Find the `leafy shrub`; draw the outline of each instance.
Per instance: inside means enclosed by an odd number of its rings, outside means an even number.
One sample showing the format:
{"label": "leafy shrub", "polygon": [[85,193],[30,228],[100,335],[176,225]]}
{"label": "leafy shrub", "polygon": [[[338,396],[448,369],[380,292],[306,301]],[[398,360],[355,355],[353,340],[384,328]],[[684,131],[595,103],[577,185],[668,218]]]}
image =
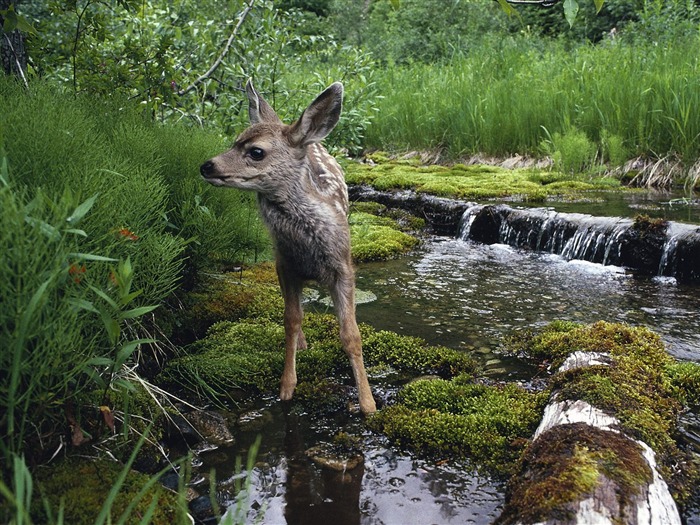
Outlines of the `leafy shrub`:
{"label": "leafy shrub", "polygon": [[543,142],[543,147],[552,158],[556,170],[573,175],[582,173],[592,168],[597,152],[597,148],[585,133],[575,128],[572,128],[564,133],[557,132],[552,135],[550,140]]}
{"label": "leafy shrub", "polygon": [[[38,25],[38,32],[30,44],[30,53],[36,66],[45,76],[70,86],[77,91],[108,95],[118,94],[139,100],[150,114],[160,119],[214,124],[233,137],[247,126],[246,102],[242,87],[248,78],[254,78],[258,89],[267,97],[283,119],[295,120],[312,98],[333,81],[339,80],[345,83],[345,111],[335,133],[329,139],[328,144],[356,152],[361,149],[364,132],[375,112],[374,62],[369,54],[336,41],[322,26],[305,35],[299,28],[316,28],[316,17],[292,7],[281,9],[270,0],[256,2],[226,54],[221,44],[229,39],[237,17],[246,10],[247,1],[237,0],[224,11],[215,0],[171,2],[161,1],[143,3],[125,0],[114,6],[101,2],[68,2],[32,3],[25,8]],[[215,75],[198,80],[220,57],[220,63]],[[112,8],[119,12],[119,16],[113,16]]]}

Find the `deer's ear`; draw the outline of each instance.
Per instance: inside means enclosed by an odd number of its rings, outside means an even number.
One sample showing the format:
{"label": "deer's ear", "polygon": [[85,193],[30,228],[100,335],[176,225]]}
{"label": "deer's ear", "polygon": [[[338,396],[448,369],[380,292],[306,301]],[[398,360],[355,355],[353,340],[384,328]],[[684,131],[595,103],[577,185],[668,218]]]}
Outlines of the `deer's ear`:
{"label": "deer's ear", "polygon": [[343,87],[341,83],[335,82],[325,90],[312,102],[299,119],[290,128],[289,136],[293,144],[303,146],[320,141],[328,135],[338,123],[342,109]]}
{"label": "deer's ear", "polygon": [[270,123],[281,123],[280,119],[272,108],[255,89],[252,82],[252,79],[249,79],[246,84],[246,91],[249,102],[249,117],[251,125],[265,122]]}

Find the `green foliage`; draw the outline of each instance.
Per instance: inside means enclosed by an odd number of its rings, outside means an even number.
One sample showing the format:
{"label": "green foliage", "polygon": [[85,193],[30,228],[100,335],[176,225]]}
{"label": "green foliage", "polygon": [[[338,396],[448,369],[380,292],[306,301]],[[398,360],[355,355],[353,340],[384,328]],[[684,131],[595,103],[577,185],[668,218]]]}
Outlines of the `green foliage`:
{"label": "green foliage", "polygon": [[[0,248],[3,252],[0,309],[0,343],[4,351],[0,353],[0,368],[7,372],[0,376],[1,405],[0,430],[3,455],[7,460],[10,453],[21,455],[30,440],[40,439],[30,428],[36,426],[40,432],[49,434],[59,428],[62,417],[62,403],[69,391],[75,391],[85,384],[84,375],[95,350],[93,336],[83,333],[81,326],[86,316],[74,303],[86,295],[81,284],[82,276],[71,269],[82,268],[85,261],[97,258],[87,255],[81,248],[85,233],[76,228],[78,221],[67,221],[79,210],[68,196],[52,203],[43,192],[38,192],[31,201],[25,192],[6,185],[0,188],[0,211],[4,225],[0,237]],[[42,453],[38,445],[33,453]]]}
{"label": "green foliage", "polygon": [[180,125],[162,127],[145,118],[133,104],[99,101],[91,97],[75,97],[43,84],[34,84],[30,94],[25,94],[7,80],[0,84],[0,98],[7,109],[1,117],[3,126],[14,131],[6,139],[10,177],[30,187],[44,187],[53,194],[68,192],[78,199],[99,194],[92,213],[85,221],[90,246],[98,246],[102,254],[118,259],[130,257],[136,271],[134,287],[143,290],[142,301],[146,304],[157,304],[173,292],[184,269],[187,276],[196,276],[201,269],[222,261],[241,260],[265,253],[269,246],[269,240],[260,222],[251,196],[234,190],[223,191],[206,184],[198,175],[199,164],[226,148],[218,135]]}
{"label": "green foliage", "polygon": [[[429,62],[448,58],[458,53],[470,51],[473,45],[486,34],[492,34],[504,29],[505,20],[497,4],[491,1],[477,1],[467,2],[432,0],[402,0],[398,10],[388,1],[372,2],[368,13],[358,16],[354,34],[348,36],[370,49],[374,55],[388,61],[399,63],[409,63],[413,61]],[[342,11],[338,16],[336,24],[348,23]]]}
{"label": "green foliage", "polygon": [[573,175],[591,171],[593,167],[597,153],[597,148],[590,140],[585,133],[575,128],[571,128],[564,133],[554,133],[549,140],[543,141],[543,148],[553,159],[554,168],[561,172]]}
{"label": "green foliage", "polygon": [[469,459],[476,465],[496,474],[503,475],[510,473],[541,418],[541,412],[547,399],[547,393],[532,394],[512,384],[501,386],[489,386],[470,383],[467,378],[459,377],[450,381],[438,380],[422,380],[411,383],[401,391],[397,404],[382,410],[370,420],[370,425],[400,445],[436,457],[453,457]]}
{"label": "green foliage", "polygon": [[677,39],[672,47],[641,43],[631,45],[622,40],[608,46],[581,46],[571,49],[556,41],[543,48],[541,40],[527,37],[504,38],[497,42],[485,41],[470,55],[454,57],[448,64],[414,64],[410,66],[389,68],[380,80],[379,89],[382,96],[377,117],[367,131],[366,147],[399,150],[439,150],[454,158],[477,153],[507,157],[513,153],[539,155],[541,142],[558,133],[563,137],[573,128],[581,130],[599,149],[604,137],[617,136],[625,148],[628,156],[651,155],[677,155],[689,166],[700,156],[699,125],[690,108],[700,106],[700,94],[691,81],[699,66],[696,52],[696,36]]}
{"label": "green foliage", "polygon": [[243,0],[232,1],[224,10],[213,0],[202,2],[187,0],[175,3],[160,1],[151,2],[79,0],[75,2],[53,1],[46,6],[36,3],[28,7],[39,28],[37,37],[31,41],[30,51],[39,72],[60,82],[70,83],[76,91],[111,95],[115,93],[139,100],[147,111],[163,120],[187,119],[197,123],[210,122],[234,136],[247,125],[246,102],[242,87],[248,78],[254,78],[258,89],[267,97],[283,119],[295,120],[312,98],[333,81],[343,81],[346,90],[345,111],[335,132],[329,139],[329,146],[360,150],[364,130],[373,116],[376,90],[374,82],[374,62],[368,54],[338,42],[321,28],[308,34],[299,33],[299,28],[313,26],[315,17],[296,9],[280,10],[270,1],[258,1],[252,11]]}

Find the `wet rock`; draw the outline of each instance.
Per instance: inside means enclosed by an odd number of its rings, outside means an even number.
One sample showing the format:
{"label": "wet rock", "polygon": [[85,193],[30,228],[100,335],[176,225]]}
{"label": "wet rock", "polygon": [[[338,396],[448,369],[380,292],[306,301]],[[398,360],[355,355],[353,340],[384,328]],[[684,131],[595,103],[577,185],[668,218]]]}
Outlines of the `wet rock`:
{"label": "wet rock", "polygon": [[197,524],[208,525],[213,525],[217,522],[215,510],[212,506],[211,498],[207,496],[200,496],[189,502],[189,509]]}
{"label": "wet rock", "polygon": [[324,468],[339,472],[344,472],[352,470],[356,468],[364,463],[364,457],[361,453],[354,451],[343,451],[331,445],[323,444],[307,449],[306,455],[316,464]]}
{"label": "wet rock", "polygon": [[167,439],[172,442],[183,443],[188,446],[192,446],[198,443],[202,440],[202,436],[195,429],[184,416],[177,414],[172,416],[171,416],[167,431]]}
{"label": "wet rock", "polygon": [[272,413],[268,410],[251,410],[240,414],[237,422],[239,427],[242,431],[249,432],[260,431],[273,420]]}
{"label": "wet rock", "polygon": [[207,442],[214,445],[231,445],[235,440],[229,428],[227,419],[221,414],[215,411],[199,410],[188,412],[185,416],[187,421],[202,437]]}
{"label": "wet rock", "polygon": [[409,190],[399,191],[380,191],[365,185],[351,185],[348,189],[351,201],[370,201],[379,203],[391,208],[397,208],[405,210],[418,217],[426,219],[428,228],[433,234],[454,236],[457,232],[459,223],[463,214],[472,204],[461,201],[424,194]]}

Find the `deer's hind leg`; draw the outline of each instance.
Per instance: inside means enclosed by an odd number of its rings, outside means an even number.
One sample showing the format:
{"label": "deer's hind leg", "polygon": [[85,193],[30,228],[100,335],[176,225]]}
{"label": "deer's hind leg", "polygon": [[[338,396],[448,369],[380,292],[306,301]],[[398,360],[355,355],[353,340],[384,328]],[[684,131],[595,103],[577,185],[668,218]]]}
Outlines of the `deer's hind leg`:
{"label": "deer's hind leg", "polygon": [[285,267],[283,263],[278,262],[277,267],[278,277],[284,301],[285,357],[284,370],[281,378],[280,399],[289,401],[292,397],[297,383],[296,366],[295,362],[297,349],[306,349],[306,341],[301,326],[303,318],[303,312],[301,302],[301,297],[303,286],[303,282],[296,274]]}
{"label": "deer's hind leg", "polygon": [[354,300],[355,292],[353,275],[342,275],[331,288],[331,293],[340,325],[340,337],[343,348],[349,359],[358,391],[360,407],[363,414],[370,414],[376,412],[376,404],[369,385],[363,360],[361,338],[355,315],[355,305]]}

